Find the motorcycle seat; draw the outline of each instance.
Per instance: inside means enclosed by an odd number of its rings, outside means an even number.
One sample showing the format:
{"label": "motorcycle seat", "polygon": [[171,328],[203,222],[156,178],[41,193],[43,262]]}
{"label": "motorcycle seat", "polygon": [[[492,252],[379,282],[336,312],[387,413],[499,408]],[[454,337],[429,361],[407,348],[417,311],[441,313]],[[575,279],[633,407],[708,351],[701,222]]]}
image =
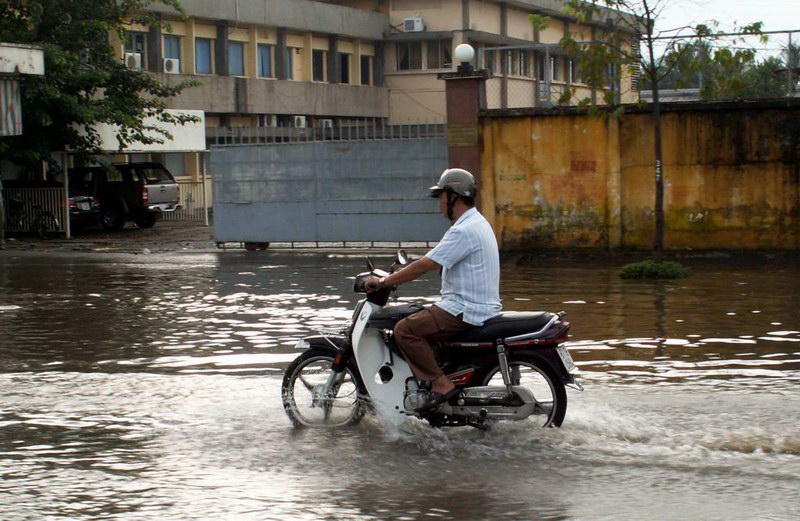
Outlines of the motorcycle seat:
{"label": "motorcycle seat", "polygon": [[500,314],[488,320],[482,325],[457,334],[446,341],[446,343],[462,343],[493,342],[499,339],[535,332],[543,328],[554,315],[548,312],[525,312],[509,311]]}

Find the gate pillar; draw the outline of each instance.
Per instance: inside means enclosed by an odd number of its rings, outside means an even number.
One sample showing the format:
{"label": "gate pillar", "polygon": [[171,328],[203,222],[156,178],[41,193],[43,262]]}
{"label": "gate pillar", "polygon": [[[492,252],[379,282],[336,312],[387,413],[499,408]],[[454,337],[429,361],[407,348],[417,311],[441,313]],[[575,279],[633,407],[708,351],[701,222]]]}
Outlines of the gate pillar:
{"label": "gate pillar", "polygon": [[480,209],[480,160],[481,142],[479,126],[479,111],[485,107],[485,83],[488,75],[486,70],[476,70],[462,65],[457,72],[439,74],[438,78],[445,81],[447,128],[448,167],[456,167],[466,169],[474,175],[479,189],[479,197],[476,203]]}

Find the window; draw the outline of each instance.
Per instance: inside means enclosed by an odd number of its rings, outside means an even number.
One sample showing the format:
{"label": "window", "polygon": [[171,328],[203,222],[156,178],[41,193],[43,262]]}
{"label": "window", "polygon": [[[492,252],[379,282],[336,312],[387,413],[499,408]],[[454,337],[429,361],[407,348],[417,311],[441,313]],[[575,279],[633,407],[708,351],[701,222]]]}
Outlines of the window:
{"label": "window", "polygon": [[532,77],[531,56],[531,52],[526,50],[521,50],[519,54],[519,75],[526,77]]}
{"label": "window", "polygon": [[327,52],[323,50],[315,50],[312,51],[312,80],[316,82],[325,82],[327,78],[326,70]]}
{"label": "window", "polygon": [[432,41],[426,42],[427,52],[427,69],[451,68],[452,66],[451,47],[452,45],[450,40],[442,40],[438,41]]}
{"label": "window", "polygon": [[212,40],[207,38],[195,38],[195,48],[196,72],[199,74],[213,74],[213,59],[212,48],[213,50]]}
{"label": "window", "polygon": [[492,75],[494,75],[495,63],[495,56],[496,52],[487,47],[483,53],[484,57],[484,68]]}
{"label": "window", "polygon": [[607,64],[606,69],[606,87],[609,89],[613,89],[615,86],[615,82],[617,78],[617,72],[616,68],[614,64]]}
{"label": "window", "polygon": [[339,53],[340,80],[340,83],[345,84],[350,84],[350,55],[343,53]]}
{"label": "window", "polygon": [[372,79],[372,57],[363,55],[360,58],[360,81],[361,85],[372,85],[371,77]]}
{"label": "window", "polygon": [[164,58],[171,59],[181,59],[180,42],[180,37],[176,35],[164,35],[163,40],[164,54]]}
{"label": "window", "polygon": [[579,83],[580,81],[578,67],[578,65],[575,59],[569,59],[567,62],[567,66],[568,72],[567,72],[570,83]]}
{"label": "window", "polygon": [[147,181],[149,183],[155,183],[168,182],[172,181],[172,178],[163,168],[153,167],[142,167],[137,169],[137,173],[141,173]]}
{"label": "window", "polygon": [[546,68],[545,59],[545,55],[541,54],[538,54],[536,60],[537,58],[538,70],[537,72],[539,81],[543,81],[547,80]]}
{"label": "window", "polygon": [[285,76],[287,80],[292,80],[294,75],[293,74],[294,67],[293,66],[293,57],[295,48],[287,47],[285,51]]}
{"label": "window", "polygon": [[258,60],[258,77],[273,77],[272,68],[272,52],[273,46],[265,44],[258,44],[257,48]]}
{"label": "window", "polygon": [[553,56],[550,57],[551,75],[551,79],[554,81],[561,81],[560,61],[559,57]]}
{"label": "window", "polygon": [[228,71],[229,75],[244,76],[245,72],[244,63],[244,42],[229,41],[228,46]]}
{"label": "window", "polygon": [[506,71],[509,76],[513,75],[514,76],[519,75],[519,54],[518,50],[509,50],[505,51],[506,57]]}
{"label": "window", "polygon": [[422,42],[397,42],[397,70],[417,70],[422,69]]}
{"label": "window", "polygon": [[140,56],[142,67],[144,67],[146,54],[145,33],[129,31],[125,34],[124,49],[124,53],[132,53],[139,54]]}

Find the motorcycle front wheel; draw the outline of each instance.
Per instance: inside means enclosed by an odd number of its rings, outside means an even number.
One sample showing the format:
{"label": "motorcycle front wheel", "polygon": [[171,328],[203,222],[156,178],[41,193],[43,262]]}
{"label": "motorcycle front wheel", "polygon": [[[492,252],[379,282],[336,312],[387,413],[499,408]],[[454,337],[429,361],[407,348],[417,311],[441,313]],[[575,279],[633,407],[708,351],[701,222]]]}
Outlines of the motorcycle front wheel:
{"label": "motorcycle front wheel", "polygon": [[[534,357],[521,355],[509,359],[509,368],[511,375],[512,384],[524,387],[532,393],[536,401],[534,413],[529,417],[542,427],[560,427],[565,417],[567,405],[567,396],[564,384],[561,379],[557,377],[549,367]],[[483,385],[496,386],[505,386],[499,366],[489,371],[483,382]]]}
{"label": "motorcycle front wheel", "polygon": [[328,351],[312,349],[304,352],[291,363],[285,372],[282,387],[282,397],[284,409],[294,425],[300,427],[324,427],[328,428],[350,426],[359,423],[365,412],[366,405],[361,397],[363,387],[357,375],[348,367],[340,373],[332,373],[333,355]]}

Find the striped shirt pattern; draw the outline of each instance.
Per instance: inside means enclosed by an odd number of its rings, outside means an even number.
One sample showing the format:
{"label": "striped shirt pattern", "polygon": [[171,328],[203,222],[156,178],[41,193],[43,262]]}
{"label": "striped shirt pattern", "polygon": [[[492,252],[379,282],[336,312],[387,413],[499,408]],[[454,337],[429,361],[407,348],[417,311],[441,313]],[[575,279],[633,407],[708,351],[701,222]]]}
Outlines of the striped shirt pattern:
{"label": "striped shirt pattern", "polygon": [[502,308],[499,296],[500,265],[497,242],[491,227],[486,220],[474,207],[464,213],[447,231],[438,245],[425,255],[443,267],[442,275],[441,300],[437,306],[455,316],[463,313],[463,321],[478,326],[499,313]]}

